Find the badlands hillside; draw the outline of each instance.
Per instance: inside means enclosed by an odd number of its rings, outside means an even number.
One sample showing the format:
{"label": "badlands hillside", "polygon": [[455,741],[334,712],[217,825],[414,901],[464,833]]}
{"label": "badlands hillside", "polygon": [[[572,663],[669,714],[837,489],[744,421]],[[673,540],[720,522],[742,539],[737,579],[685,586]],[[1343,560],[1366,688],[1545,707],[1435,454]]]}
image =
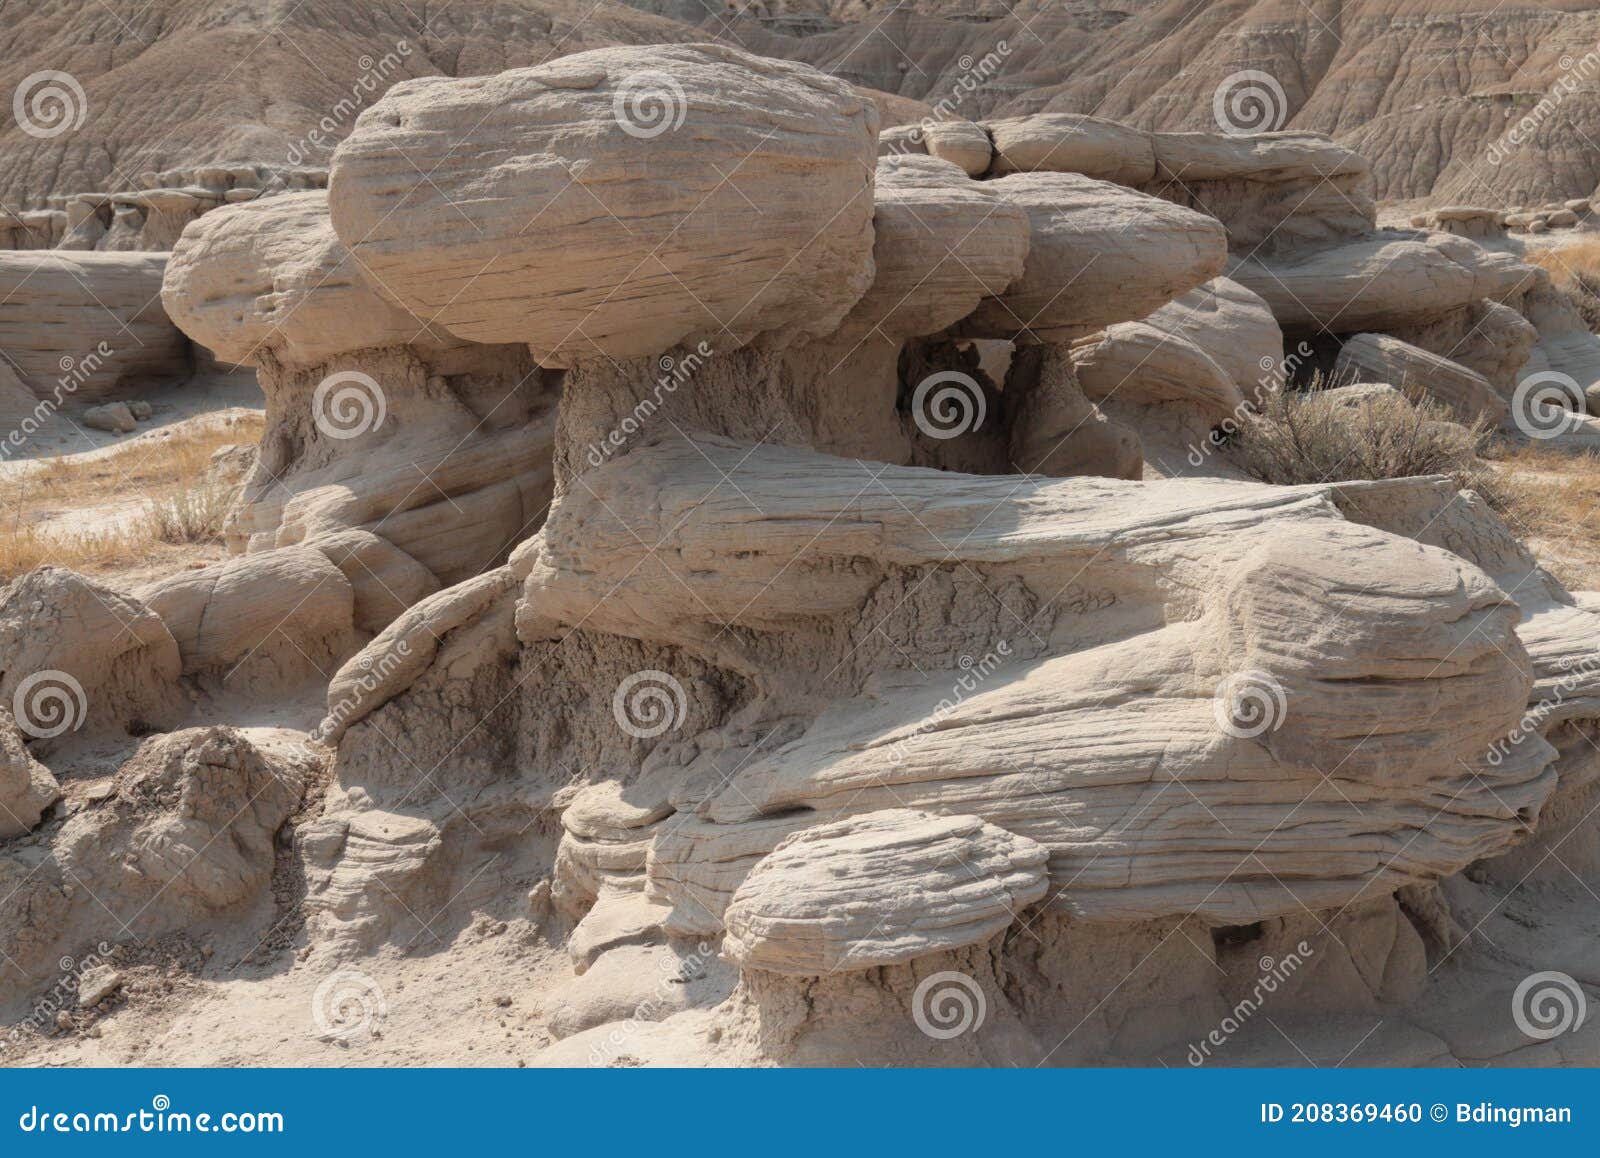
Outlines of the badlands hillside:
{"label": "badlands hillside", "polygon": [[52,0],[0,7],[1,87],[14,93],[0,151],[0,1061],[31,1065],[1597,1065],[1600,965],[1600,262],[1584,89],[1558,87],[1600,17],[1583,3],[958,3],[622,4]]}
{"label": "badlands hillside", "polygon": [[1055,112],[1089,113],[1148,129],[1214,131],[1221,85],[1241,126],[1258,131],[1295,129],[1328,134],[1369,159],[1375,196],[1515,207],[1589,196],[1600,174],[1600,3],[1582,0],[990,0],[628,0],[458,0],[431,6],[392,0],[149,0],[137,5],[84,0],[13,0],[0,8],[0,92],[42,70],[67,71],[80,83],[93,116],[69,138],[35,139],[6,126],[0,137],[0,198],[8,208],[43,209],[48,196],[137,188],[142,174],[207,164],[282,161],[324,166],[361,108],[401,78],[482,75],[604,45],[708,41],[811,64],[851,83],[902,97],[889,120],[919,120],[911,100],[948,109],[964,118]]}

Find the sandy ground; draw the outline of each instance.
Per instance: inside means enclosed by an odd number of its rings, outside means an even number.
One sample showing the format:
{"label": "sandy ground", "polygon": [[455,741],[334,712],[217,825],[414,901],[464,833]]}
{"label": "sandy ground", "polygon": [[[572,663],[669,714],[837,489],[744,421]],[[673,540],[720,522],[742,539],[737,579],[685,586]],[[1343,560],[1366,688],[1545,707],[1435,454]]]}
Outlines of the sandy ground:
{"label": "sandy ground", "polygon": [[197,416],[214,414],[236,406],[260,411],[265,401],[252,369],[232,373],[220,372],[201,374],[182,384],[151,384],[149,389],[135,393],[137,397],[152,404],[153,417],[140,423],[138,432],[123,435],[92,429],[82,424],[82,406],[54,413],[38,431],[0,460],[0,478],[33,460],[61,456],[78,456],[109,448],[127,446],[144,438],[150,433]]}

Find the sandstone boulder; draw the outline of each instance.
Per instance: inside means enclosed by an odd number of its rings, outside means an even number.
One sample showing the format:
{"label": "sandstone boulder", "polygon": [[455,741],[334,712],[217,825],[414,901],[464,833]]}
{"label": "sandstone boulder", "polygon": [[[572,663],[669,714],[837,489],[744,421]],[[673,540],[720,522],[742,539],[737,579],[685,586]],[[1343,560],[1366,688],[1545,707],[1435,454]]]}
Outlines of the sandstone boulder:
{"label": "sandstone boulder", "polygon": [[1469,422],[1481,416],[1493,422],[1504,420],[1510,413],[1505,401],[1485,378],[1461,365],[1389,336],[1378,334],[1357,334],[1346,341],[1339,352],[1334,374],[1340,381],[1388,383],[1404,390],[1418,391],[1453,410],[1464,420]]}
{"label": "sandstone boulder", "polygon": [[1080,336],[1110,323],[1138,318],[1221,273],[1226,259],[1226,238],[1219,222],[1193,211],[1107,183],[1068,173],[1018,173],[986,183],[996,194],[1027,211],[1033,231],[1023,274],[1004,293],[983,302],[959,328],[965,335],[1011,339],[1023,343],[1053,342]]}
{"label": "sandstone boulder", "polygon": [[1046,895],[1045,848],[971,816],[939,816],[908,809],[890,809],[804,829],[784,839],[742,882],[726,912],[725,954],[743,967],[809,977],[908,961],[941,950],[984,941],[1013,922],[1021,910]]}
{"label": "sandstone boulder", "polygon": [[[847,85],[808,69],[712,45],[603,49],[489,77],[402,82],[363,114],[334,157],[329,193],[334,227],[372,277],[410,311],[474,342],[527,342],[546,365],[592,356],[645,357],[701,337],[718,346],[737,345],[768,329],[816,335],[829,333],[870,284],[872,187],[877,111]],[[411,163],[430,175],[418,189]],[[457,147],[468,132],[476,147]]]}

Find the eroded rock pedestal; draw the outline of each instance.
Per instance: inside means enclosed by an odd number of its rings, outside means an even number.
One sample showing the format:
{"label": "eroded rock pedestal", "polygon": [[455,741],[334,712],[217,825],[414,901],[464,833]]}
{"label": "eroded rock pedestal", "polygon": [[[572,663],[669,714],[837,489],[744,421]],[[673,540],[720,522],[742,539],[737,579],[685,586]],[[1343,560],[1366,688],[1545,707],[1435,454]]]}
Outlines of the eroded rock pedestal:
{"label": "eroded rock pedestal", "polygon": [[[1181,466],[1217,424],[1283,387],[1284,328],[1347,309],[1369,339],[1341,343],[1359,365],[1427,365],[1428,329],[1469,310],[1529,348],[1509,301],[1525,266],[1491,259],[1464,237],[1373,237],[1359,157],[1303,134],[1243,141],[1108,131],[1059,156],[1061,124],[994,125],[988,162],[971,133],[880,160],[876,111],[842,81],[721,48],[607,49],[489,78],[401,83],[365,113],[334,159],[329,190],[217,210],[188,227],[167,270],[167,308],[197,341],[257,364],[270,401],[262,459],[229,523],[239,560],[147,591],[150,655],[172,684],[212,679],[271,589],[297,592],[316,662],[339,661],[316,736],[331,754],[330,784],[295,827],[308,937],[325,963],[396,951],[527,895],[521,917],[571,957],[571,977],[541,999],[553,1063],[1024,1064],[1180,1059],[1270,974],[1280,1023],[1336,1056],[1352,1017],[1387,1021],[1363,1061],[1445,1060],[1469,1048],[1428,1020],[1428,971],[1461,945],[1460,882],[1537,848],[1550,809],[1575,826],[1596,770],[1584,752],[1600,708],[1589,670],[1531,727],[1524,715],[1600,637],[1593,600],[1562,591],[1475,497],[1435,480],[1275,488]],[[1502,399],[1505,343],[1449,380],[1464,411]],[[365,380],[383,417],[330,431],[327,384]],[[633,78],[647,71],[679,105],[659,132],[628,121]],[[1356,287],[1358,273],[1391,260],[1441,296]],[[1412,299],[1407,339],[1389,327],[1395,294]],[[398,179],[401,154],[436,174],[424,185]],[[1294,195],[1322,182],[1329,193],[1297,213]],[[1271,288],[1305,272],[1305,295]]]}

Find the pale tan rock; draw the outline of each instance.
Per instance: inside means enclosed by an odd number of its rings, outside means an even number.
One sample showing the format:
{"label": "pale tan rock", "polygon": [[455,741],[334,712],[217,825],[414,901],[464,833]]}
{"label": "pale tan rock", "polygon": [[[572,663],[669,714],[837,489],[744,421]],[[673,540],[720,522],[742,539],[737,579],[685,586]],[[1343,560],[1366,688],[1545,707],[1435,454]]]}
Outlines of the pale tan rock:
{"label": "pale tan rock", "polygon": [[407,689],[430,666],[444,637],[486,615],[496,600],[514,585],[508,570],[503,567],[424,598],[396,618],[359,653],[341,667],[328,685],[329,714],[319,726],[317,737],[333,743],[350,726]]}
{"label": "pale tan rock", "polygon": [[249,555],[156,582],[143,590],[143,598],[176,639],[185,675],[207,675],[240,686],[290,683],[349,653],[354,641],[354,596],[351,584],[323,552],[309,547],[291,547]]}
{"label": "pale tan rock", "polygon": [[82,731],[87,733],[136,731],[174,724],[184,702],[177,685],[181,667],[177,643],[159,615],[144,603],[65,568],[39,567],[0,589],[0,704],[12,710],[22,733],[33,738],[52,738]]}
{"label": "pale tan rock", "polygon": [[1080,173],[1089,177],[1131,186],[1145,185],[1156,178],[1156,149],[1150,133],[1096,117],[1067,113],[1046,113],[1032,116],[985,121],[984,126],[992,137],[994,149],[993,170],[994,174],[1043,171]]}
{"label": "pale tan rock", "polygon": [[1418,391],[1448,407],[1469,422],[1480,416],[1497,423],[1510,414],[1505,401],[1485,378],[1461,365],[1387,335],[1364,333],[1351,336],[1341,348],[1335,367],[1335,375],[1340,381],[1389,383],[1402,390]]}
{"label": "pale tan rock", "polygon": [[983,942],[1013,922],[1023,908],[1045,897],[1047,849],[972,816],[939,816],[910,809],[889,809],[804,829],[786,838],[743,880],[727,910],[724,953],[744,968],[804,976],[873,968],[914,959],[944,949]]}
{"label": "pale tan rock", "polygon": [[[365,113],[335,155],[329,191],[334,228],[374,279],[411,311],[473,342],[527,342],[546,365],[599,356],[645,357],[700,338],[727,348],[771,329],[804,336],[828,334],[871,283],[872,185],[877,111],[843,83],[812,70],[710,45],[603,49],[488,78],[403,82]],[[424,190],[401,176],[409,156],[431,174]],[[455,147],[464,134],[475,142],[469,149]]]}
{"label": "pale tan rock", "polygon": [[318,550],[338,568],[352,589],[354,626],[362,631],[377,633],[407,609],[438,590],[439,582],[432,572],[386,539],[369,531],[353,529],[315,536],[305,544]]}
{"label": "pale tan rock", "polygon": [[[1069,650],[990,669],[961,695],[939,678],[884,674],[864,700],[845,696],[781,752],[751,757],[687,819],[664,822],[650,852],[649,894],[687,906],[668,927],[697,931],[730,900],[745,872],[798,825],[899,805],[973,814],[1050,847],[1052,883],[1075,882],[1055,904],[1104,919],[1141,919],[1200,906],[1217,921],[1241,921],[1442,874],[1517,839],[1516,813],[1549,795],[1549,749],[1530,743],[1494,769],[1494,817],[1414,842],[1423,782],[1460,790],[1461,765],[1484,770],[1489,741],[1525,703],[1528,676],[1517,667],[1511,603],[1486,577],[1455,557],[1338,521],[1323,488],[1088,480],[1017,483],[894,470],[893,495],[880,504],[849,479],[855,465],[774,447],[756,449],[714,441],[647,448],[584,476],[587,487],[561,501],[529,568],[524,598],[553,620],[646,639],[692,638],[697,622],[727,620],[803,638],[816,619],[853,614],[880,580],[872,569],[845,574],[837,561],[870,553],[895,567],[938,566],[955,542],[995,585],[1034,571],[1075,574],[1086,605],[1072,626],[1056,623]],[[1152,630],[1126,639],[1096,613],[1097,567],[1132,563],[1182,572]],[[1185,782],[1226,825],[1205,856],[1180,836],[1183,809],[1108,833],[1151,790],[1149,767],[1168,759],[1185,769]],[[1218,687],[1243,672],[1278,683],[1284,703],[1267,708],[1282,724],[1248,738],[1232,715],[1218,717]],[[1249,820],[1303,800],[1326,760],[1343,761],[1341,788],[1359,801],[1362,816],[1324,785],[1301,807],[1310,826],[1246,836]],[[762,528],[750,528],[748,503],[704,498],[717,466],[742,460],[741,483],[761,493]],[[693,557],[692,596],[680,602],[652,559]],[[1222,880],[1253,847],[1278,879]],[[1162,730],[1134,722],[1153,697],[1161,703]],[[1337,817],[1392,836],[1355,841]],[[1000,493],[1022,499],[1004,521],[990,517]],[[1381,679],[1394,697],[1378,705],[1362,689]],[[847,525],[834,519],[827,492],[853,511]],[[1119,543],[1116,561],[1099,562],[1110,537]],[[1048,752],[1073,753],[1058,770]],[[1310,607],[1340,609],[1324,622]]]}
{"label": "pale tan rock", "polygon": [[55,777],[31,755],[25,745],[26,736],[19,730],[9,709],[0,707],[0,841],[28,832],[38,824],[43,813],[60,798],[60,787]]}
{"label": "pale tan rock", "polygon": [[990,168],[992,157],[992,144],[984,127],[965,120],[945,120],[931,122],[923,128],[922,133],[927,154],[954,164],[969,176],[976,177],[984,175]]}
{"label": "pale tan rock", "polygon": [[[12,961],[42,977],[56,967],[57,959],[96,942],[117,943],[135,926],[156,938],[221,917],[250,928],[249,905],[265,895],[267,920],[249,933],[252,943],[271,929],[270,885],[277,862],[275,839],[321,772],[322,758],[302,739],[282,730],[215,727],[172,732],[146,739],[118,771],[110,796],[72,814],[0,897],[0,946]],[[11,1001],[21,987],[15,973],[0,977],[0,1001]],[[20,861],[0,853],[0,872],[10,877]]]}
{"label": "pale tan rock", "polygon": [[1025,343],[1052,342],[1085,334],[1110,323],[1138,318],[1221,273],[1226,259],[1226,238],[1216,220],[1118,186],[1069,173],[1018,173],[986,183],[994,192],[1026,210],[1032,223],[1032,238],[1023,274],[1005,293],[982,303],[959,329],[969,336],[1006,338]]}
{"label": "pale tan rock", "polygon": [[161,293],[170,316],[187,334],[227,363],[253,365],[264,348],[284,364],[316,364],[352,350],[397,345],[434,346],[456,344],[385,298],[368,281],[333,231],[325,191],[286,194],[209,214],[185,231],[169,259]]}
{"label": "pale tan rock", "polygon": [[0,348],[35,396],[93,403],[156,380],[180,380],[188,374],[187,341],[162,309],[160,286],[167,257],[162,254],[121,254],[56,251],[0,251]]}
{"label": "pale tan rock", "polygon": [[82,423],[89,428],[118,433],[130,433],[137,428],[136,420],[132,410],[127,403],[119,401],[90,407],[85,410],[82,416]]}
{"label": "pale tan rock", "polygon": [[894,341],[937,332],[969,315],[983,298],[1000,294],[1022,273],[1030,241],[1029,216],[1019,207],[995,193],[991,184],[971,181],[950,163],[930,157],[902,156],[879,159],[877,167],[873,259],[876,273],[871,287],[841,323],[841,341],[849,343],[870,334]]}
{"label": "pale tan rock", "polygon": [[1430,320],[1484,298],[1501,300],[1533,285],[1535,272],[1509,255],[1488,253],[1464,238],[1432,233],[1421,238],[1381,235],[1327,249],[1268,260],[1248,258],[1235,262],[1227,274],[1263,298],[1283,327],[1322,327],[1345,333]]}

